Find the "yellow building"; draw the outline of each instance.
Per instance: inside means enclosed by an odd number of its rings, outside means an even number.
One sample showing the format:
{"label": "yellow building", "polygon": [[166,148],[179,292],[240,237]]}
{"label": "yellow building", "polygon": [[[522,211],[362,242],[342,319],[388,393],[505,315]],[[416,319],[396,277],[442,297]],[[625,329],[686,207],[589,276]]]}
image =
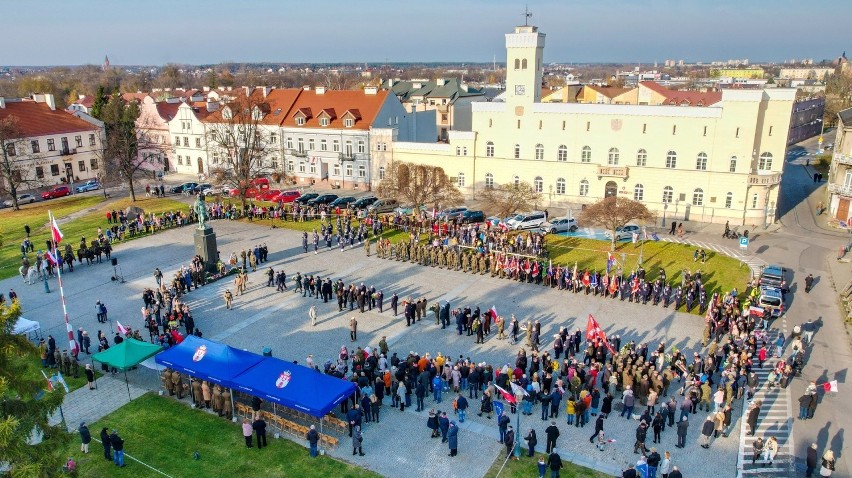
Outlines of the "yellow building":
{"label": "yellow building", "polygon": [[738,68],[716,69],[711,70],[711,76],[716,77],[726,77],[742,79],[759,79],[764,78],[765,73],[763,69],[758,67],[753,67],[751,68]]}
{"label": "yellow building", "polygon": [[[661,104],[542,103],[540,86],[545,35],[533,26],[520,26],[506,36],[507,68],[505,101],[473,103],[472,131],[449,131],[448,143],[417,143],[392,141],[381,154],[374,154],[373,168],[383,168],[393,160],[442,166],[467,196],[475,196],[477,191],[500,183],[530,182],[543,194],[545,205],[568,206],[589,203],[614,195],[642,201],[653,211],[668,218],[749,226],[763,225],[774,221],[792,107],[795,97],[795,89],[725,90],[720,100],[706,106],[679,100]],[[374,134],[389,137],[393,133],[374,130]]]}

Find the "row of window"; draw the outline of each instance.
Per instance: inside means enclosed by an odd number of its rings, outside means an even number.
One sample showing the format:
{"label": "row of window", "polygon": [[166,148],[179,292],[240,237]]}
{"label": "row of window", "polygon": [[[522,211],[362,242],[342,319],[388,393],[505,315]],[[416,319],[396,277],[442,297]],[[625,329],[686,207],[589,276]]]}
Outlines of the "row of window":
{"label": "row of window", "polygon": [[[591,131],[591,121],[586,121],[585,128],[586,133]],[[647,134],[648,132],[647,123],[642,123],[642,134]],[[522,124],[521,119],[517,119],[516,124],[516,129],[521,129]],[[672,125],[672,136],[677,134],[677,124]],[[740,127],[735,128],[735,138],[740,138]],[[567,127],[567,121],[563,120],[560,128],[565,131]],[[708,132],[708,127],[704,125],[703,129],[702,136],[706,137]],[[773,136],[773,126],[769,126],[768,132],[768,136]],[[602,96],[598,96],[597,103],[602,105],[604,99]],[[489,118],[488,123],[489,128],[493,128],[493,118]],[[543,130],[543,120],[539,120],[538,125],[539,130]],[[618,102],[614,104],[625,104]],[[643,105],[648,103],[639,103]]]}
{"label": "row of window", "polygon": [[[304,153],[317,150],[314,138],[308,138],[306,145],[304,138],[297,138],[295,143],[293,137],[288,137],[286,141],[286,149],[293,151],[297,151],[300,153]],[[353,140],[346,140],[344,143],[344,153],[347,155],[352,155],[353,151],[359,153],[366,153],[366,144],[364,140],[359,140],[355,143],[356,149],[353,150]],[[319,151],[328,151],[328,143],[326,139],[319,139]],[[334,139],[332,142],[332,152],[340,152],[340,140]],[[386,151],[386,144],[380,143],[380,144]]]}
{"label": "row of window", "polygon": [[[758,163],[758,170],[772,170],[773,153],[765,152],[760,155]],[[607,165],[616,166],[621,162],[621,154],[618,148],[612,147],[607,154]],[[707,170],[708,164],[708,156],[705,152],[701,152],[696,156],[695,165],[695,170]],[[677,168],[678,155],[676,151],[670,150],[666,153],[665,167],[671,169]],[[647,166],[648,152],[644,149],[640,149],[636,152],[635,161],[636,166]],[[580,163],[592,163],[592,150],[590,146],[583,146],[581,150]],[[568,149],[566,145],[560,145],[557,149],[556,161],[561,162],[568,162]],[[545,154],[543,145],[539,143],[535,145],[534,156],[535,160],[544,160]],[[494,143],[490,141],[486,143],[486,157],[495,157]],[[729,172],[736,172],[737,162],[737,156],[732,156],[729,161]],[[521,148],[520,144],[514,144],[513,159],[521,159]],[[461,149],[456,147],[456,156],[468,155],[465,147],[464,154],[460,154]]]}
{"label": "row of window", "polygon": [[[37,179],[44,179],[45,175],[45,166],[35,166],[35,174]],[[60,164],[50,164],[50,172],[51,176],[60,176]],[[84,172],[87,170],[86,163],[84,160],[79,160],[77,164],[79,172]],[[90,158],[90,162],[89,166],[91,170],[98,170],[98,163],[96,158]],[[65,163],[70,166],[72,163]]]}
{"label": "row of window", "polygon": [[[30,141],[31,154],[36,154],[40,153],[41,149],[40,141],[36,139]],[[60,140],[62,153],[69,153],[69,143],[67,137],[61,137]],[[18,152],[15,147],[15,143],[9,143],[6,146],[8,156],[16,156]],[[55,139],[49,137],[46,141],[47,151],[56,151]],[[74,140],[77,148],[83,148],[83,139],[82,135],[75,135]],[[89,134],[89,146],[96,146],[96,134]]]}
{"label": "row of window", "polygon": [[[317,174],[317,164],[314,162],[299,161],[298,166],[298,173],[304,173]],[[367,174],[366,164],[357,164],[357,177],[362,178],[366,178]],[[344,177],[353,177],[353,166],[350,162],[344,165]],[[341,177],[341,171],[339,162],[332,164],[332,176],[337,177]],[[288,160],[286,166],[288,172],[294,172],[295,168],[295,162],[292,160]],[[385,170],[383,166],[379,170],[379,180],[383,179]],[[277,162],[273,163],[277,165]]]}

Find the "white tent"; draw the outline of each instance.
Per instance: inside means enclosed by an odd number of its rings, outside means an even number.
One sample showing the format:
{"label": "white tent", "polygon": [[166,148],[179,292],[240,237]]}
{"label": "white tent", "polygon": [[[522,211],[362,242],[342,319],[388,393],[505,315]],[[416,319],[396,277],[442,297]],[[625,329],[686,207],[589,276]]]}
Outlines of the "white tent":
{"label": "white tent", "polygon": [[19,317],[14,327],[13,334],[26,335],[31,340],[39,339],[41,335],[41,328],[39,322],[26,319],[23,317]]}

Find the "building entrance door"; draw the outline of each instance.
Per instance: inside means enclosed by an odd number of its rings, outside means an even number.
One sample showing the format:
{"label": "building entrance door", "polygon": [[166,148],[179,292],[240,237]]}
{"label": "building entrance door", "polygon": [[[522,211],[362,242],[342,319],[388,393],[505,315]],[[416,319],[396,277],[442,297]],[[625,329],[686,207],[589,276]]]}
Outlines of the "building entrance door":
{"label": "building entrance door", "polygon": [[838,204],[836,215],[836,219],[840,220],[845,221],[849,218],[849,211],[850,199],[840,198]]}
{"label": "building entrance door", "polygon": [[73,167],[71,163],[69,162],[70,163],[65,163],[65,174],[67,183],[70,184],[73,182]]}
{"label": "building entrance door", "polygon": [[611,197],[613,197],[617,195],[617,185],[614,181],[610,181],[606,183],[605,188],[605,196],[606,198]]}
{"label": "building entrance door", "polygon": [[204,170],[203,163],[201,159],[202,158],[198,158],[197,164],[198,172],[199,175],[204,174]]}

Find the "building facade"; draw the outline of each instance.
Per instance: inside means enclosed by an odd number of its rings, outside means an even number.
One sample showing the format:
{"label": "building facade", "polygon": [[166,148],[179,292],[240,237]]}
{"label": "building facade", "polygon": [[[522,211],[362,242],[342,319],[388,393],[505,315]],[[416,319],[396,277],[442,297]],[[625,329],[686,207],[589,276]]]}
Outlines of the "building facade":
{"label": "building facade", "polygon": [[838,120],[834,145],[834,151],[828,177],[828,208],[832,217],[844,222],[848,225],[852,219],[852,212],[849,207],[852,200],[852,108],[838,112]]}
{"label": "building facade", "polygon": [[486,101],[484,91],[470,86],[456,78],[440,78],[434,81],[428,80],[412,80],[408,81],[388,80],[385,84],[400,100],[407,111],[412,112],[435,111],[437,133],[439,141],[446,141],[450,130],[470,130],[472,113],[471,103],[479,101]]}
{"label": "building facade", "polygon": [[693,102],[674,101],[662,105],[541,103],[540,90],[545,35],[532,26],[520,26],[506,36],[507,68],[505,102],[473,103],[472,132],[448,132],[448,144],[430,144],[396,141],[390,145],[389,159],[442,166],[468,196],[475,196],[477,190],[503,183],[529,182],[542,194],[544,205],[580,205],[615,195],[641,201],[662,218],[762,226],[774,222],[795,89],[750,90],[724,90],[719,100],[702,107]]}
{"label": "building facade", "polygon": [[815,136],[819,135],[823,129],[823,119],[825,104],[825,97],[815,97],[813,98],[805,98],[797,100],[793,106],[788,141],[788,145],[794,144]]}
{"label": "building facade", "polygon": [[[102,177],[103,171],[101,163],[104,134],[104,124],[81,112],[73,112],[57,109],[53,94],[36,94],[32,98],[14,99],[0,98],[0,121],[15,117],[22,136],[6,140],[4,156],[13,163],[12,169],[25,189],[75,183]],[[5,180],[1,182],[5,192],[8,185]]]}

